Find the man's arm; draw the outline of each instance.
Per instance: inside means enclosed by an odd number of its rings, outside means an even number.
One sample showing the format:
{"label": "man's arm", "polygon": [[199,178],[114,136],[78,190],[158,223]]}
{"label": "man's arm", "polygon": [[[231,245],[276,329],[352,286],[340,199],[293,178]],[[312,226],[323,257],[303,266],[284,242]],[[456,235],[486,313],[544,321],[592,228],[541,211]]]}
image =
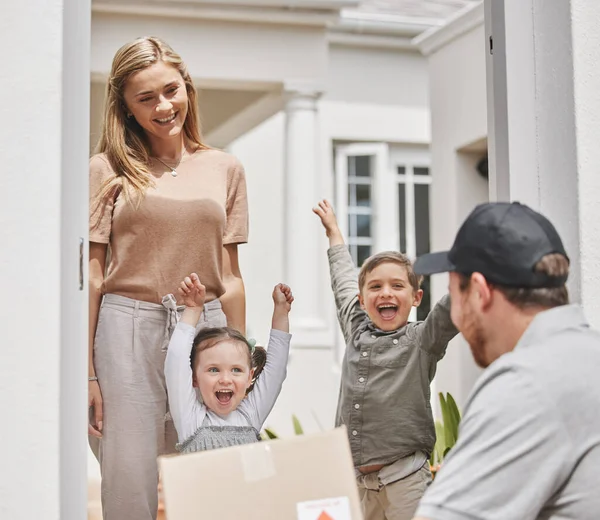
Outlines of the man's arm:
{"label": "man's arm", "polygon": [[510,519],[533,520],[537,518],[544,505],[564,483],[572,468],[570,439],[564,429],[555,404],[539,389],[530,375],[519,369],[500,365],[484,375],[474,390],[460,426],[459,438],[432,484],[420,502],[416,518],[434,520],[503,520]]}

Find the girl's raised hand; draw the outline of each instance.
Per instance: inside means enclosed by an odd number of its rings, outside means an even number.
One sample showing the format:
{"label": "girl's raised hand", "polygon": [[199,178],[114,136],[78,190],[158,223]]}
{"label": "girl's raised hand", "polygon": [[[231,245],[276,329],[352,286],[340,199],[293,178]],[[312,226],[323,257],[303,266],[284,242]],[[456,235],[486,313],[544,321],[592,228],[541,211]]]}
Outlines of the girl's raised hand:
{"label": "girl's raised hand", "polygon": [[182,281],[178,290],[179,294],[182,296],[183,304],[187,307],[198,307],[202,308],[205,302],[206,292],[205,286],[201,284],[199,277],[196,273],[192,273]]}
{"label": "girl's raised hand", "polygon": [[290,287],[282,283],[280,283],[275,286],[273,293],[273,298],[275,306],[277,307],[279,306],[284,307],[288,313],[291,309],[291,305],[294,300],[294,298]]}

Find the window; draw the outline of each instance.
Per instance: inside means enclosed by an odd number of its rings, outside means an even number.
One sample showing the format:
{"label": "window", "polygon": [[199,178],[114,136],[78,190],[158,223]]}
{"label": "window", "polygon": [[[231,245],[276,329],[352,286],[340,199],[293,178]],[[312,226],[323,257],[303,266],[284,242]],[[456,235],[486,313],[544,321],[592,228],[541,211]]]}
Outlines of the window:
{"label": "window", "polygon": [[376,241],[376,237],[380,235],[377,225],[379,220],[375,218],[376,202],[378,197],[377,188],[382,169],[386,163],[387,147],[379,144],[355,144],[336,147],[335,152],[336,178],[336,190],[334,202],[340,228],[346,240],[355,265],[359,268],[369,256],[380,246]]}
{"label": "window", "polygon": [[372,210],[371,206],[372,178],[372,157],[367,155],[347,156],[347,207],[348,225],[347,240],[354,263],[359,268],[363,263],[372,253]]}
{"label": "window", "polygon": [[[355,266],[360,267],[366,259],[375,252],[386,250],[400,250],[413,259],[430,251],[430,211],[429,202],[431,178],[429,168],[429,153],[426,147],[412,147],[379,143],[339,145],[335,148],[336,186],[335,206],[341,230],[346,238]],[[411,314],[410,320],[423,320],[430,311],[429,277],[423,281],[424,296],[421,306]]]}
{"label": "window", "polygon": [[[430,212],[429,203],[431,179],[428,167],[407,164],[396,166],[396,175],[398,190],[398,229],[400,250],[406,253],[411,258],[416,258],[430,251]],[[422,302],[411,317],[418,320],[424,320],[431,308],[430,277],[424,277],[422,285],[424,293]]]}

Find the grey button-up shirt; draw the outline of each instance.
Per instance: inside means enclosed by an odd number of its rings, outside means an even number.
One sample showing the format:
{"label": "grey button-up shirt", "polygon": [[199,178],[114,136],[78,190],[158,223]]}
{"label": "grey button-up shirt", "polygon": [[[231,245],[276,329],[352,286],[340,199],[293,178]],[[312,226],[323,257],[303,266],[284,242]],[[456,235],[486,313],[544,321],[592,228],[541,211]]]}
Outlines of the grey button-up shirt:
{"label": "grey button-up shirt", "polygon": [[564,305],[537,314],[512,351],[503,355],[491,364],[477,381],[465,406],[458,441],[444,462],[441,470],[421,501],[416,516],[436,520],[597,520],[600,516],[600,402],[600,333],[590,328],[579,305]]}
{"label": "grey button-up shirt", "polygon": [[336,423],[347,427],[354,464],[358,467],[367,465],[388,464],[419,451],[430,455],[435,443],[435,431],[430,402],[430,383],[434,376],[437,362],[443,357],[448,343],[458,332],[450,320],[449,296],[444,297],[432,310],[425,321],[407,324],[399,330],[384,332],[374,326],[359,304],[357,274],[345,244],[328,249],[328,254],[332,284],[340,325],[347,345],[342,370],[342,377]]}

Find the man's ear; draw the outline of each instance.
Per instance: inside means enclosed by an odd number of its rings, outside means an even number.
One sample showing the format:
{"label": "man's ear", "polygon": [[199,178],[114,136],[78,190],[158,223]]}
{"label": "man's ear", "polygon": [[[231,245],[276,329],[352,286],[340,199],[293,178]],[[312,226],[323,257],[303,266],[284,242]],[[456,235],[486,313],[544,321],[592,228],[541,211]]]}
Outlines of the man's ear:
{"label": "man's ear", "polygon": [[193,375],[192,381],[193,379],[193,386],[194,388],[198,388],[198,384],[197,379],[195,373]]}
{"label": "man's ear", "polygon": [[475,291],[475,295],[479,303],[482,308],[487,308],[491,304],[492,296],[492,289],[490,285],[486,279],[481,273],[476,272],[471,275],[471,280],[470,284],[472,292]]}

